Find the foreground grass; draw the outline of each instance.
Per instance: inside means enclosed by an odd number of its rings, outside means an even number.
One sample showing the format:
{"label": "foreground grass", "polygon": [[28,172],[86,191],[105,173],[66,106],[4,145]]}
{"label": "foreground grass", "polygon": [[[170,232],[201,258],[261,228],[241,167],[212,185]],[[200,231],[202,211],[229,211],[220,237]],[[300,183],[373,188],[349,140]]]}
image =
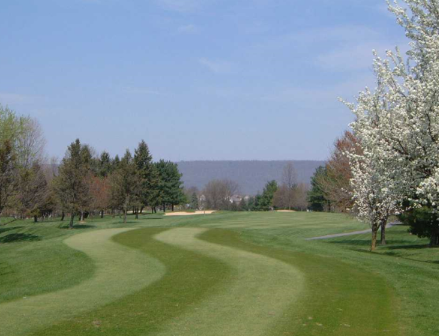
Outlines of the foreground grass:
{"label": "foreground grass", "polygon": [[[146,228],[125,233],[115,238],[117,242],[155,258],[166,266],[167,273],[158,281],[136,293],[78,314],[72,311],[72,317],[52,323],[52,327],[35,330],[38,335],[90,334],[123,335],[158,335],[184,317],[192,316],[203,302],[210,302],[234,282],[234,267],[210,255],[192,251],[151,239],[155,234],[174,227],[199,227],[211,229],[200,237],[207,242],[265,256],[289,264],[305,276],[305,285],[299,297],[279,315],[271,315],[276,322],[263,335],[378,335],[382,334],[401,335],[439,335],[435,314],[439,306],[437,300],[439,276],[439,250],[426,248],[427,241],[410,235],[405,227],[394,227],[388,231],[389,245],[372,254],[368,252],[369,234],[318,241],[306,242],[303,238],[365,229],[364,225],[344,216],[329,214],[304,213],[223,213],[208,216],[178,217],[145,216],[138,221],[131,220],[127,226]],[[71,230],[62,229],[59,222],[35,224],[24,222],[15,222],[0,228],[0,302],[11,302],[29,296],[70,288],[93,278],[96,268],[94,261],[88,256],[65,245],[62,240],[79,233],[123,226],[119,218],[88,221],[87,226]]]}

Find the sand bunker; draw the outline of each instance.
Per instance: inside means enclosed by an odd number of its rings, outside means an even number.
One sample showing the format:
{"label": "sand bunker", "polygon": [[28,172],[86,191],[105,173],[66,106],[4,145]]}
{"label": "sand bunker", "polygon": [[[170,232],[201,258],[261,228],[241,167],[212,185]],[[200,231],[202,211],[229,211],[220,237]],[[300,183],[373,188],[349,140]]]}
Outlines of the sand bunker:
{"label": "sand bunker", "polygon": [[198,215],[211,214],[215,212],[216,211],[209,210],[207,210],[205,211],[186,212],[178,212],[166,213],[165,216],[185,216]]}
{"label": "sand bunker", "polygon": [[288,213],[292,213],[297,211],[291,210],[278,210],[275,212]]}

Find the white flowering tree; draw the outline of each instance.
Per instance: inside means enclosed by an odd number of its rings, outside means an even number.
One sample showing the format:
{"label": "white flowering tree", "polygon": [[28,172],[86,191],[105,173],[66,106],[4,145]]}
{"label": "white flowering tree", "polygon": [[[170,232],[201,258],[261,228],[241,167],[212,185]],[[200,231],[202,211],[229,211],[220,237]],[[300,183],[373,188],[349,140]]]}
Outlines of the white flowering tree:
{"label": "white flowering tree", "polygon": [[439,0],[404,0],[404,7],[395,2],[388,7],[396,16],[399,24],[405,29],[407,37],[411,40],[411,48],[408,53],[408,62],[404,61],[398,50],[387,52],[387,57],[382,59],[375,53],[374,67],[377,80],[377,88],[373,91],[367,89],[360,94],[356,104],[347,104],[358,119],[351,125],[365,152],[363,159],[351,155],[351,161],[354,168],[352,182],[355,203],[358,211],[359,217],[368,221],[373,229],[383,225],[387,215],[400,211],[400,203],[404,198],[412,200],[417,205],[430,205],[435,212],[439,209],[439,33]]}

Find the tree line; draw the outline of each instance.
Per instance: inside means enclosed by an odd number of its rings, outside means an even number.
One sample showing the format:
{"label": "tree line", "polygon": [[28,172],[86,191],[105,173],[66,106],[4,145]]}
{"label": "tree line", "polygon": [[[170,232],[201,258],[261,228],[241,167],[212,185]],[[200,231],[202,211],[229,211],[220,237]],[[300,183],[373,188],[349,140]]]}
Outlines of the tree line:
{"label": "tree line", "polygon": [[281,185],[275,180],[267,182],[262,192],[254,196],[239,196],[240,188],[237,182],[227,179],[218,179],[210,181],[201,191],[194,187],[186,190],[186,196],[189,201],[188,206],[192,209],[206,209],[236,211],[258,211],[281,210],[306,210],[308,206],[307,197],[307,186],[297,182],[297,175],[293,164],[291,162],[286,164],[283,170]]}
{"label": "tree line", "polygon": [[19,116],[13,111],[0,105],[0,216],[5,215],[21,218],[33,217],[35,222],[40,218],[46,218],[50,216],[61,216],[62,221],[68,213],[70,217],[69,227],[73,227],[75,216],[82,222],[89,215],[122,214],[126,223],[129,211],[137,217],[148,207],[154,213],[160,207],[164,212],[168,209],[173,210],[175,206],[186,202],[179,170],[177,164],[163,160],[154,163],[147,144],[142,140],[132,154],[128,149],[121,158],[117,155],[113,158],[105,151],[98,155],[90,145],[82,144],[79,139],[70,144],[60,164],[49,160],[44,155],[44,137],[37,121],[28,117]]}

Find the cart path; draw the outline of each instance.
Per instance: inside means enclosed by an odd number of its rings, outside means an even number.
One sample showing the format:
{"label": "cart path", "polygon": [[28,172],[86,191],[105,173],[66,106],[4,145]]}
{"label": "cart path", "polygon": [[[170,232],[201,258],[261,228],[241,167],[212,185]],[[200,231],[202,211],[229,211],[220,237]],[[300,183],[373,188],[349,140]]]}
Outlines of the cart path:
{"label": "cart path", "polygon": [[[354,232],[335,234],[317,237],[307,238],[306,240],[310,241],[313,240],[321,240],[335,238],[349,236],[357,235],[362,234],[370,233],[372,232],[371,229],[366,229],[368,230],[354,231]],[[392,227],[393,226],[402,224],[399,222],[393,222],[387,224],[386,229],[388,229]]]}

